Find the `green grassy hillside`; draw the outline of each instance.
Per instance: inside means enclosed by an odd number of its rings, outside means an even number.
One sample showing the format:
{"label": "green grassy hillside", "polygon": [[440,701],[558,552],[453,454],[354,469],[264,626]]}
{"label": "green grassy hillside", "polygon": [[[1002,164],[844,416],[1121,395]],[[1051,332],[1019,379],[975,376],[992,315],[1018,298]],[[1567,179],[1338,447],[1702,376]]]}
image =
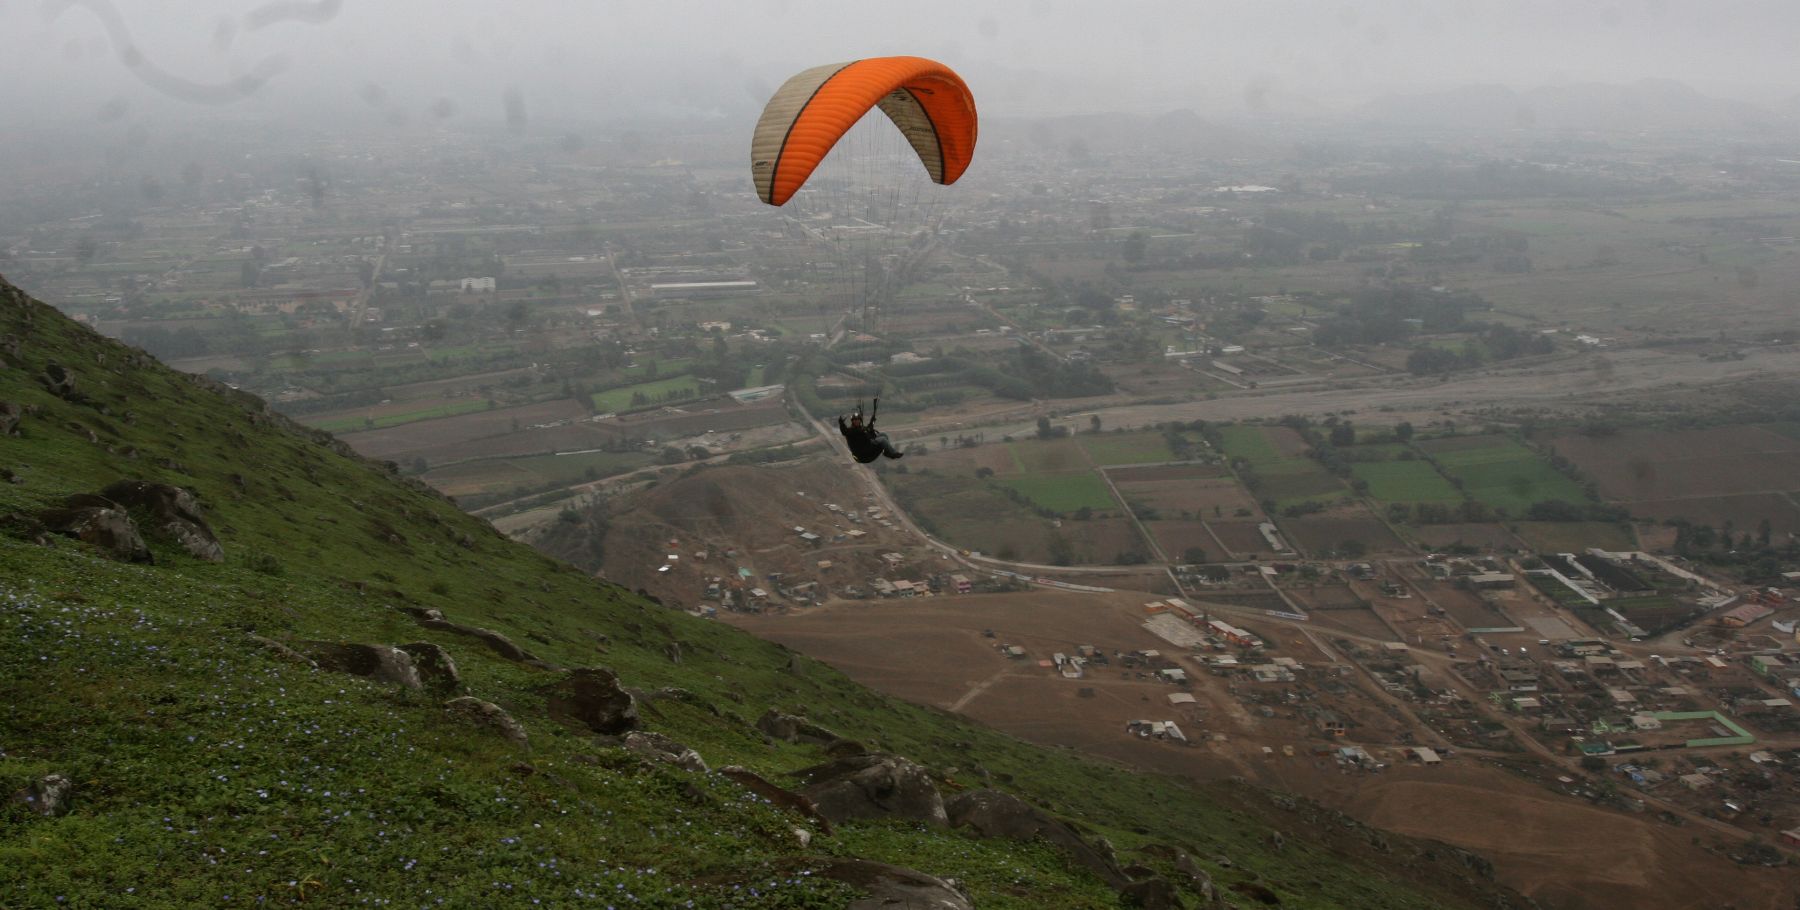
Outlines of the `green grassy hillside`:
{"label": "green grassy hillside", "polygon": [[[0,800],[54,773],[74,783],[66,814],[44,817],[20,802],[0,803],[0,907],[362,906],[843,907],[858,889],[816,873],[838,856],[878,860],[957,880],[978,907],[1114,907],[1121,896],[1045,843],[976,838],[965,830],[889,821],[842,824],[830,834],[720,775],[654,761],[552,716],[552,690],[575,667],[611,667],[626,685],[655,695],[641,703],[642,726],[693,747],[713,769],[737,763],[790,787],[794,771],[827,760],[825,748],[778,741],[756,730],[756,718],[775,707],[926,766],[946,794],[978,785],[1004,789],[1108,839],[1122,864],[1143,863],[1180,883],[1188,905],[1201,906],[1200,887],[1151,844],[1189,852],[1229,901],[1245,907],[1276,899],[1285,907],[1489,907],[1523,903],[1479,874],[1484,864],[1462,852],[1375,832],[1325,810],[1241,786],[1205,788],[1049,751],[858,686],[829,668],[722,626],[664,609],[509,541],[446,501],[276,415],[258,400],[176,372],[83,328],[0,282],[0,341],[17,336],[16,354],[0,343],[0,401],[25,408],[17,436],[0,441],[0,591]],[[68,537],[39,535],[29,516],[126,477],[173,484],[196,493],[227,554],[223,564],[203,562],[152,536],[155,564],[119,563]],[[503,706],[530,734],[528,750],[446,715],[443,696],[295,663],[264,642],[437,643],[455,658],[467,693]],[[522,663],[468,635],[418,622],[428,608],[454,623],[496,630],[538,659]],[[55,396],[37,379],[52,360],[75,374],[75,397]]]}

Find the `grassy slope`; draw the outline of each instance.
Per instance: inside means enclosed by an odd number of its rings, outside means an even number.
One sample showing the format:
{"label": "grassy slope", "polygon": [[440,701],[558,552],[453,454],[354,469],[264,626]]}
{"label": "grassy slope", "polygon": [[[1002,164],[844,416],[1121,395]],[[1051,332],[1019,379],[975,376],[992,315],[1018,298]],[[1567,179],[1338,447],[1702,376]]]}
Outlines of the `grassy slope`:
{"label": "grassy slope", "polygon": [[[0,795],[54,770],[77,781],[72,813],[52,820],[0,807],[0,905],[215,906],[258,902],[354,905],[376,897],[450,907],[607,902],[636,906],[841,906],[842,887],[792,872],[791,857],[856,854],[963,880],[980,907],[1116,906],[1117,896],[1043,847],[884,824],[850,825],[802,850],[788,832],[795,822],[721,778],[647,764],[549,721],[541,689],[560,675],[507,662],[467,638],[421,629],[394,606],[436,606],[456,622],[497,628],[550,662],[614,667],[629,686],[683,686],[703,705],[663,700],[645,709],[645,725],[696,747],[714,767],[738,762],[775,778],[824,758],[817,748],[769,742],[750,725],[769,706],[804,712],[845,735],[913,757],[962,787],[987,779],[1104,833],[1123,851],[1154,840],[1190,848],[1221,884],[1259,880],[1291,907],[1490,907],[1492,891],[1440,846],[1432,859],[1415,843],[1280,809],[1248,787],[1201,788],[1028,745],[942,713],[879,696],[821,665],[718,625],[664,610],[507,541],[479,521],[298,430],[249,397],[203,386],[68,321],[0,284],[0,332],[25,339],[25,364],[0,370],[0,400],[40,406],[18,439],[0,439],[0,462],[26,481],[0,485],[0,513],[32,510],[125,476],[175,483],[197,491],[229,555],[226,565],[199,564],[157,545],[157,566],[117,565],[65,540],[48,548],[0,535]],[[434,698],[277,661],[246,640],[248,628],[271,638],[440,643],[454,654],[471,693],[505,706],[531,731],[529,756],[444,718]],[[50,397],[30,379],[52,358],[76,370],[81,390],[110,413]],[[1270,829],[1286,831],[1285,850],[1269,845]],[[668,642],[681,641],[681,663],[667,659]]]}

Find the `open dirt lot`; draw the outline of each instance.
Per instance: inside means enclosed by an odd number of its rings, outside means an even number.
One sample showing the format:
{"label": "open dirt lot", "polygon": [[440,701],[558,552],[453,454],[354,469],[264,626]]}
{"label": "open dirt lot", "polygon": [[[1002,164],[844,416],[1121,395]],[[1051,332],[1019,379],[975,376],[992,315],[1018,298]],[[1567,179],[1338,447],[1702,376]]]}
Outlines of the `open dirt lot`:
{"label": "open dirt lot", "polygon": [[[1273,719],[1257,716],[1208,677],[1195,686],[1196,705],[1176,708],[1165,700],[1174,687],[1122,676],[1116,667],[1097,668],[1081,680],[1067,680],[1036,666],[1036,660],[1084,643],[1110,651],[1168,647],[1141,627],[1143,594],[1083,595],[1032,592],[1010,595],[979,595],[817,609],[785,616],[729,617],[733,624],[827,661],[884,691],[964,713],[1030,740],[1063,745],[1144,768],[1206,780],[1235,775],[1311,796],[1382,827],[1466,846],[1494,859],[1500,879],[1555,908],[1716,907],[1730,903],[1742,910],[1789,910],[1796,886],[1789,870],[1744,869],[1689,843],[1699,832],[1663,826],[1652,818],[1596,809],[1464,755],[1430,770],[1397,763],[1381,774],[1348,772],[1306,753],[1314,738],[1305,725],[1280,710]],[[1175,720],[1192,734],[1218,733],[1221,737],[1188,747],[1125,736],[1124,723],[1142,718]],[[1370,722],[1353,730],[1357,736],[1391,734],[1369,696],[1350,694],[1348,715]],[[1023,645],[1031,654],[1027,661],[1006,661],[994,647],[1001,641]],[[1290,632],[1270,625],[1264,631],[1286,648]],[[1283,650],[1308,663],[1321,659],[1309,650]],[[1373,746],[1370,750],[1397,760],[1393,746]]]}
{"label": "open dirt lot", "polygon": [[1784,870],[1746,869],[1695,848],[1687,841],[1691,833],[1557,797],[1493,769],[1413,769],[1358,784],[1350,811],[1376,825],[1407,834],[1439,838],[1477,850],[1495,861],[1500,878],[1552,907],[1781,907],[1792,900],[1792,874]]}
{"label": "open dirt lot", "polygon": [[1293,542],[1310,554],[1318,555],[1328,551],[1337,551],[1344,543],[1353,541],[1362,545],[1366,553],[1375,554],[1407,553],[1409,549],[1379,520],[1367,512],[1365,507],[1358,505],[1351,508],[1338,510],[1327,516],[1292,519],[1283,519],[1277,523],[1291,536]]}
{"label": "open dirt lot", "polygon": [[[586,416],[587,410],[572,398],[557,401],[477,412],[460,416],[426,421],[379,430],[345,434],[341,437],[359,453],[371,458],[390,459],[413,455],[425,450],[513,432],[514,422],[523,427]],[[417,404],[408,403],[401,410],[414,408]],[[362,414],[361,410],[344,413]],[[319,415],[320,419],[333,415]]]}

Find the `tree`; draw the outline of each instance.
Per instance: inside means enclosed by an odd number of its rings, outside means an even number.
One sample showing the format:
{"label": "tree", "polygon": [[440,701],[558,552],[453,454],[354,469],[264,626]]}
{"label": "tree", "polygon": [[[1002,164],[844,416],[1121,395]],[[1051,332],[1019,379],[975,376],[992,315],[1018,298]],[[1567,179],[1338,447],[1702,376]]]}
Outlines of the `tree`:
{"label": "tree", "polygon": [[1053,536],[1049,544],[1049,553],[1052,564],[1060,566],[1070,565],[1074,560],[1074,553],[1072,545],[1066,537],[1059,533]]}
{"label": "tree", "polygon": [[1090,415],[1090,426],[1091,432],[1098,433],[1101,431],[1102,423],[1102,418],[1097,414]]}
{"label": "tree", "polygon": [[1355,442],[1355,431],[1353,425],[1346,421],[1335,426],[1330,430],[1329,439],[1332,445],[1340,448],[1353,446]]}
{"label": "tree", "polygon": [[1054,431],[1049,417],[1045,416],[1039,416],[1036,422],[1036,431],[1038,439],[1051,439],[1054,435]]}
{"label": "tree", "polygon": [[1394,432],[1397,440],[1403,444],[1410,442],[1414,434],[1414,426],[1409,422],[1404,421],[1396,425]]}
{"label": "tree", "polygon": [[983,466],[975,470],[975,478],[984,480],[992,477],[995,472],[991,467]]}
{"label": "tree", "polygon": [[1182,555],[1184,563],[1189,564],[1197,564],[1206,562],[1206,552],[1201,548],[1196,546],[1186,548]]}

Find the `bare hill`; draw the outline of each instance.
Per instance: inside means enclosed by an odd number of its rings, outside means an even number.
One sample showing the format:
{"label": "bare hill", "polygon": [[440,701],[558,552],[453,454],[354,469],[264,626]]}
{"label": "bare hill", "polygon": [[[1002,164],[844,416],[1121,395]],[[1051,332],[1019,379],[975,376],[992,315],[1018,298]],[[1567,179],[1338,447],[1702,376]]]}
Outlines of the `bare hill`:
{"label": "bare hill", "polygon": [[[865,512],[872,503],[859,469],[832,459],[811,458],[776,466],[729,465],[704,468],[594,506],[573,520],[558,521],[534,543],[541,549],[629,587],[642,589],[671,605],[690,604],[712,578],[736,578],[741,567],[752,571],[745,584],[763,584],[773,572],[782,574],[784,586],[811,580],[833,591],[891,571],[881,556],[917,543]],[[909,559],[898,567],[900,574],[925,571],[922,559]],[[819,535],[816,542],[802,537],[802,532]]]}

